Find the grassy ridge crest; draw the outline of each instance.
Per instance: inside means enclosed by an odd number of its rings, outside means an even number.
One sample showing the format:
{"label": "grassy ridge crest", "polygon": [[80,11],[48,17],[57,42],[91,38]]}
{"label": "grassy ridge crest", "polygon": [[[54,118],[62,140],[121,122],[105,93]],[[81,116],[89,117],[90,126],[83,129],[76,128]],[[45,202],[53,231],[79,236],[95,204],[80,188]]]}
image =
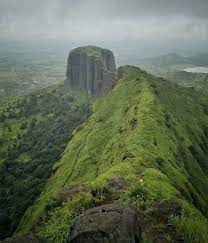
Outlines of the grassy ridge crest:
{"label": "grassy ridge crest", "polygon": [[[105,96],[98,99],[93,106],[93,112],[90,118],[74,132],[72,137],[60,160],[55,166],[56,172],[52,175],[38,200],[26,213],[16,233],[23,234],[33,229],[36,233],[55,241],[67,239],[69,226],[77,215],[89,208],[109,202],[108,195],[113,193],[107,182],[114,177],[121,177],[126,183],[125,191],[118,196],[113,202],[132,204],[138,207],[146,218],[150,217],[152,211],[156,210],[157,203],[168,202],[175,202],[182,207],[182,215],[168,219],[174,225],[175,235],[169,231],[164,223],[158,222],[153,216],[147,227],[143,229],[144,239],[153,239],[155,226],[158,232],[163,230],[166,238],[171,239],[181,234],[184,239],[195,237],[195,241],[206,242],[206,226],[198,230],[200,225],[208,226],[207,219],[202,214],[206,215],[208,198],[207,159],[207,151],[206,146],[207,140],[206,129],[208,125],[208,117],[204,109],[208,102],[207,97],[191,89],[185,88],[148,74],[138,68],[130,66],[125,66],[118,69],[119,82],[116,87]],[[77,183],[90,188],[94,193],[82,191],[73,198],[64,202],[59,201],[61,191],[78,186]],[[193,220],[197,217],[198,221]]]}

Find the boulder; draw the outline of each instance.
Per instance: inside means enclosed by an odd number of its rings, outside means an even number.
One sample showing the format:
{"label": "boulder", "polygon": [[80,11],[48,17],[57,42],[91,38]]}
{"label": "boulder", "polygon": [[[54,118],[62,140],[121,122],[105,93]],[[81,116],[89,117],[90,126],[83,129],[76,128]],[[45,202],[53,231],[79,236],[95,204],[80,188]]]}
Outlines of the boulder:
{"label": "boulder", "polygon": [[118,242],[129,243],[136,243],[141,242],[141,231],[137,221],[137,215],[136,210],[132,207],[125,205],[107,204],[109,205],[105,205],[93,208],[85,212],[78,217],[71,228],[71,238],[66,242],[75,243],[81,243],[85,242],[90,243],[94,242],[99,243],[114,243]]}
{"label": "boulder", "polygon": [[98,95],[104,92],[112,89],[116,82],[116,66],[113,53],[111,51],[97,47],[93,46],[88,46],[84,47],[80,47],[75,49],[70,52],[68,57],[67,66],[66,76],[67,78],[65,82],[71,89],[79,89],[87,91],[89,95],[94,95],[92,96]]}
{"label": "boulder", "polygon": [[154,211],[153,209],[152,215],[153,217],[159,219],[164,222],[168,223],[169,220],[171,216],[176,216],[181,215],[182,208],[181,207],[178,203],[179,202],[171,201],[164,201],[162,202],[156,203],[154,206]]}
{"label": "boulder", "polygon": [[40,238],[39,237],[34,235],[33,233],[29,233],[29,234],[17,237],[18,238],[8,238],[2,241],[2,243],[44,243],[49,242],[46,239]]}
{"label": "boulder", "polygon": [[117,176],[115,176],[113,177],[108,180],[107,181],[107,185],[110,187],[120,191],[121,190],[123,190],[125,188],[126,184],[125,180],[121,177]]}

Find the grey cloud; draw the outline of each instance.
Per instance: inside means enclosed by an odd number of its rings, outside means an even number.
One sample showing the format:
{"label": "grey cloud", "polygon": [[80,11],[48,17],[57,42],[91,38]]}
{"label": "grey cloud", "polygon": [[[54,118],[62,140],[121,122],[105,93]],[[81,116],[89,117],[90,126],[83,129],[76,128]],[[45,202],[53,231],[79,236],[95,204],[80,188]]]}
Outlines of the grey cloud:
{"label": "grey cloud", "polygon": [[83,7],[91,14],[96,14],[96,11],[99,11],[99,14],[106,16],[115,17],[119,16],[126,17],[134,17],[154,15],[158,16],[159,15],[164,15],[164,16],[176,14],[177,15],[182,15],[199,17],[208,18],[208,0],[104,0],[83,0],[73,1],[61,0],[56,3],[61,7],[62,11],[66,13],[72,9],[79,11]]}
{"label": "grey cloud", "polygon": [[208,17],[207,14],[208,8],[208,4],[207,0],[153,0],[148,0],[144,1],[140,0],[131,1],[121,0],[116,0],[115,3],[116,1],[119,7],[120,5],[123,11],[123,14],[128,13],[129,15],[133,13],[136,14],[149,15],[153,14],[158,15],[165,15],[165,16],[174,14],[179,15],[195,16],[200,17]]}
{"label": "grey cloud", "polygon": [[0,0],[0,10],[1,16],[7,15],[8,13],[23,17],[24,16],[39,15],[50,10],[52,11],[60,17],[71,16],[82,13],[84,16],[88,17],[99,14],[100,17],[104,16],[107,17],[134,17],[154,15],[165,15],[165,16],[174,14],[208,18],[208,0],[34,0]]}
{"label": "grey cloud", "polygon": [[0,37],[15,38],[48,38],[46,37],[77,39],[99,39],[103,40],[108,39],[149,39],[153,38],[158,39],[184,39],[188,38],[193,39],[208,38],[208,31],[207,27],[208,21],[208,0],[113,0],[20,0],[0,0]]}

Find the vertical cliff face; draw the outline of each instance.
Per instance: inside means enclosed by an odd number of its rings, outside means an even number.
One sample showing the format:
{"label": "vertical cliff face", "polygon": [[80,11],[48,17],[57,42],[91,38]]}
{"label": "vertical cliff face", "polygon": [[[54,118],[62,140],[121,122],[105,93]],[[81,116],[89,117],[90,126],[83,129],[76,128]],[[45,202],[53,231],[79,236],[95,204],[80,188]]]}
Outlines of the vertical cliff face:
{"label": "vertical cliff face", "polygon": [[66,77],[67,75],[66,84],[72,89],[82,89],[87,91],[91,95],[98,95],[108,90],[112,89],[116,82],[116,66],[114,56],[112,52],[108,50],[97,47],[91,46],[84,47],[80,47],[72,50],[69,54],[67,65]]}

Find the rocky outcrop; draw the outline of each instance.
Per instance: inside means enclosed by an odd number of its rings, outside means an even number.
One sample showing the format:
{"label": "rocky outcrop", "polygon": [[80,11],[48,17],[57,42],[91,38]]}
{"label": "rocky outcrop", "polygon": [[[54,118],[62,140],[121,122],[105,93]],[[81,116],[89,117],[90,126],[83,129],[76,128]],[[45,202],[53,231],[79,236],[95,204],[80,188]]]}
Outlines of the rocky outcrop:
{"label": "rocky outcrop", "polygon": [[31,233],[26,235],[25,235],[15,238],[8,238],[2,241],[2,243],[42,243],[49,242],[46,239],[40,238],[39,237],[34,235]]}
{"label": "rocky outcrop", "polygon": [[80,89],[85,90],[91,95],[99,95],[99,94],[112,89],[116,82],[116,67],[113,53],[111,51],[97,47],[91,46],[87,46],[85,47],[80,47],[73,50],[69,54],[67,65],[66,77],[67,75],[66,84],[72,89]]}
{"label": "rocky outcrop", "polygon": [[81,243],[86,242],[90,243],[94,242],[99,243],[103,242],[108,243],[114,243],[118,242],[129,243],[137,243],[141,242],[141,232],[137,220],[136,211],[132,207],[128,206],[120,205],[110,204],[93,208],[85,212],[79,216],[72,227],[71,239],[68,240],[68,242],[73,243]]}

